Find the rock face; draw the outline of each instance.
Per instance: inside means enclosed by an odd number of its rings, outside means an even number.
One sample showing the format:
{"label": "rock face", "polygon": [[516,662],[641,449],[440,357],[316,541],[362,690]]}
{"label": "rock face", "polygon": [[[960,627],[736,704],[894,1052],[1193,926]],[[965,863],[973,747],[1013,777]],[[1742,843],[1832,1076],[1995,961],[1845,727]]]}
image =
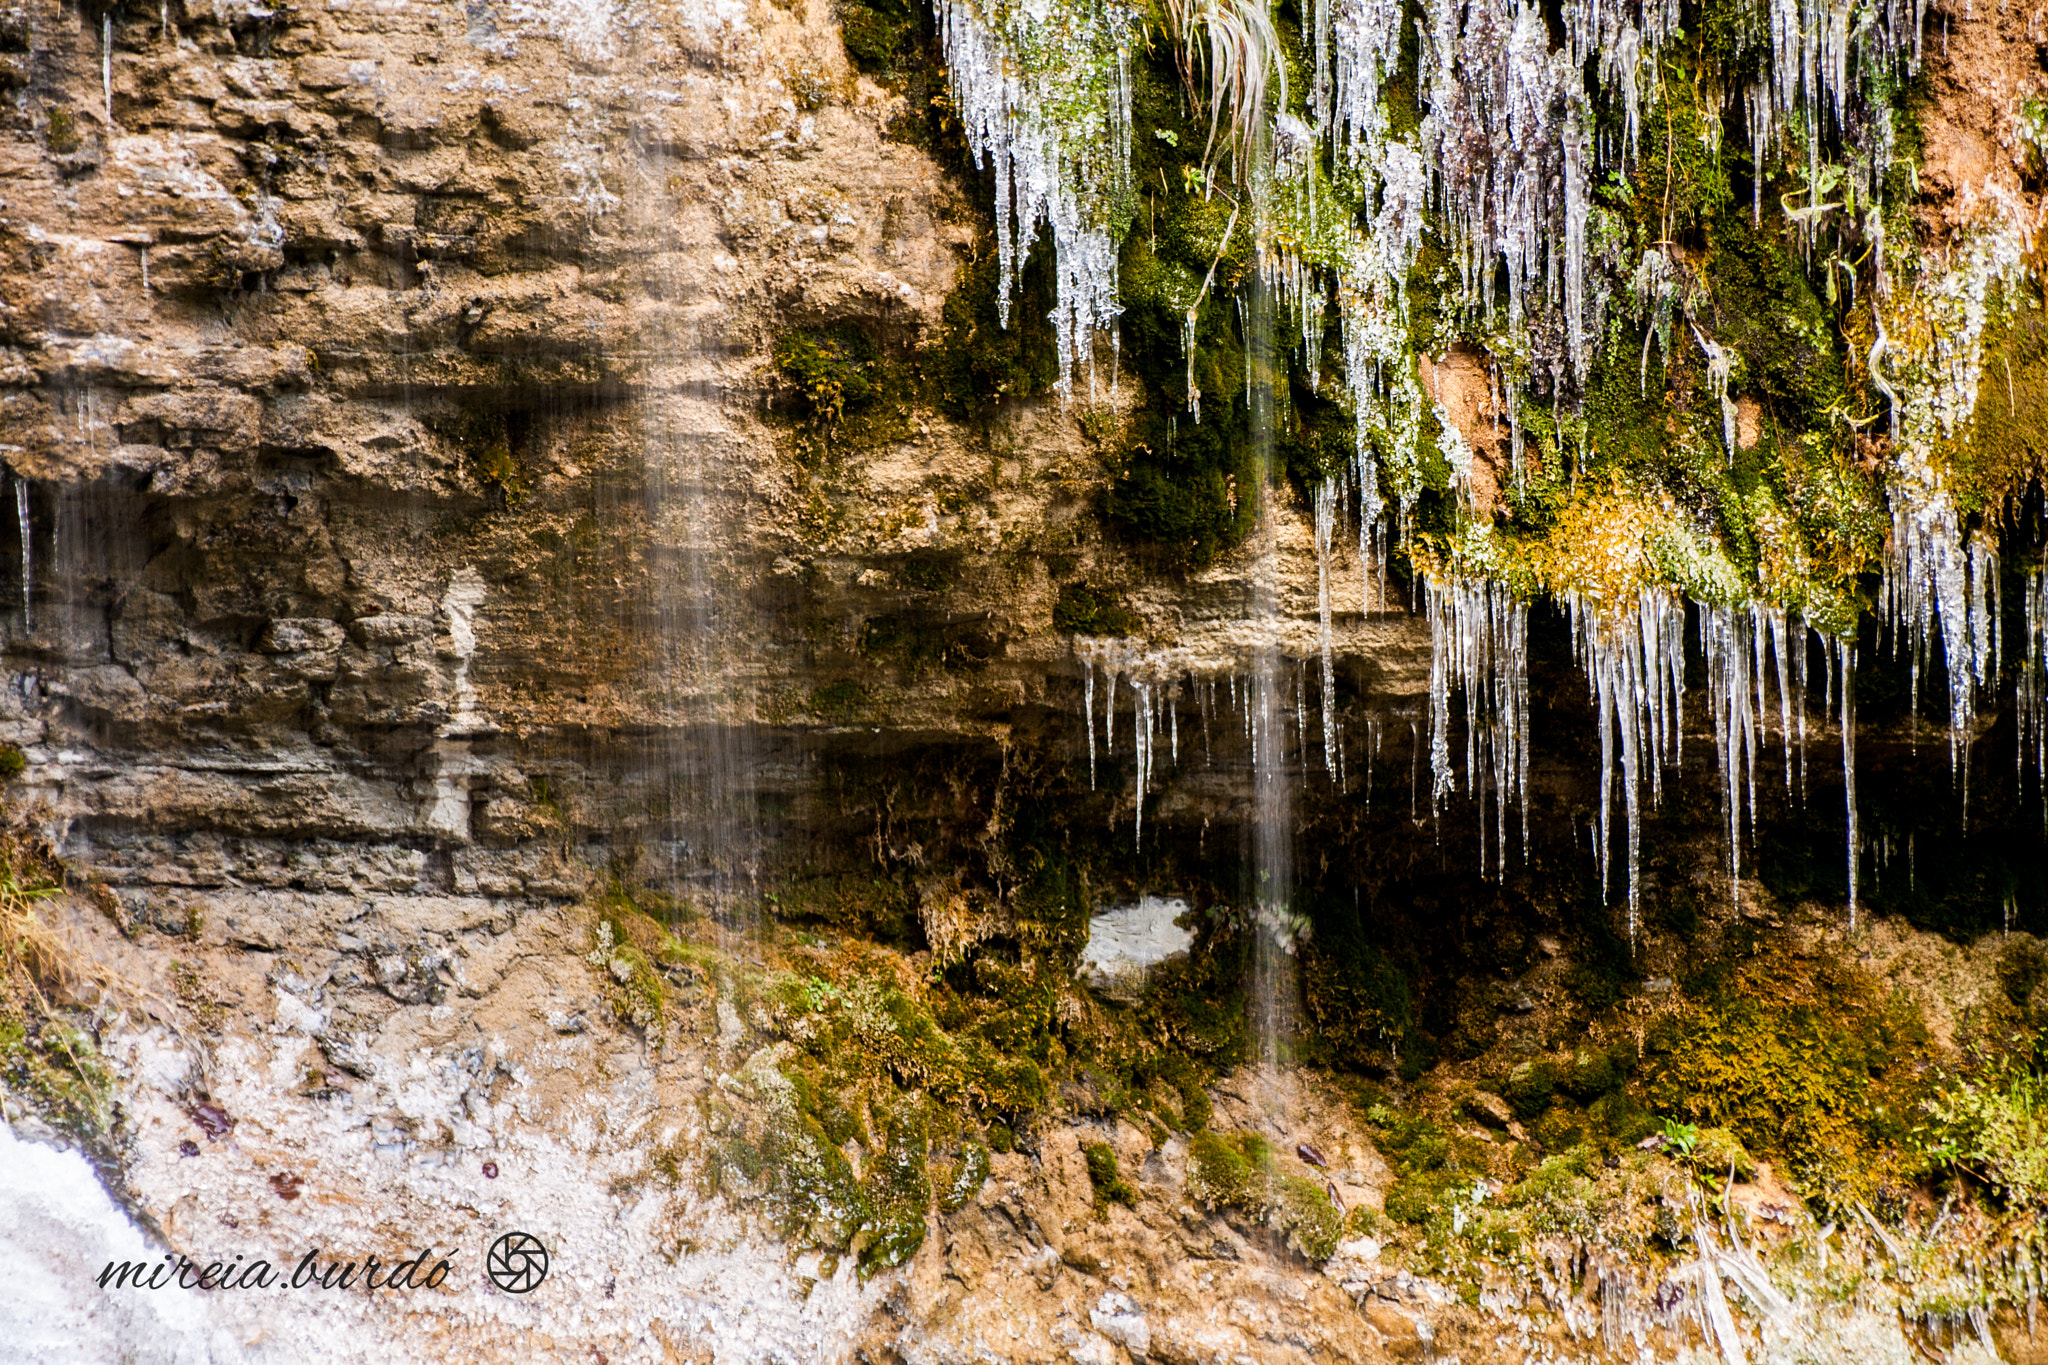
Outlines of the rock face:
{"label": "rock face", "polygon": [[[1134,581],[1087,506],[1103,470],[1075,411],[1048,400],[1011,404],[970,428],[924,412],[820,478],[804,467],[770,352],[787,327],[849,320],[913,346],[933,336],[972,234],[961,188],[924,153],[883,133],[903,102],[850,70],[825,7],[669,6],[630,25],[548,6],[440,11],[340,6],[116,12],[102,25],[51,5],[24,10],[0,230],[0,435],[22,514],[3,547],[11,574],[5,733],[32,761],[27,779],[66,851],[96,866],[141,916],[174,919],[192,889],[551,898],[581,887],[576,830],[635,831],[655,789],[704,762],[699,788],[801,788],[806,757],[851,732],[884,749],[944,734],[992,745],[1017,725],[1066,727],[1057,743],[1078,743],[1076,668],[1050,617],[1058,578]],[[1141,623],[1217,668],[1245,657],[1249,553],[1189,580],[1132,587]],[[1416,631],[1403,618],[1339,617],[1338,644],[1395,700],[1419,686]],[[1314,652],[1315,582],[1308,526],[1282,512],[1278,632],[1296,657]]]}
{"label": "rock face", "polygon": [[[778,860],[857,851],[919,882],[920,972],[1005,929],[895,818],[895,775],[974,842],[997,843],[1001,812],[947,801],[972,772],[1000,780],[1043,759],[1128,784],[1138,692],[1127,683],[1192,669],[1213,680],[1212,709],[1152,721],[1156,819],[1204,858],[1248,823],[1236,674],[1261,649],[1281,655],[1294,766],[1315,777],[1324,603],[1354,760],[1407,768],[1407,812],[1424,823],[1428,626],[1364,583],[1381,572],[1340,535],[1320,566],[1309,512],[1277,498],[1252,542],[1199,569],[1163,573],[1105,535],[1094,503],[1112,471],[1101,425],[1137,401],[1128,385],[1098,409],[1024,397],[960,416],[912,403],[861,442],[838,439],[777,368],[782,337],[851,323],[908,357],[937,346],[977,250],[978,193],[895,128],[923,112],[849,67],[830,6],[700,0],[632,6],[341,0],[272,9],[237,0],[87,10],[39,0],[0,14],[0,450],[15,518],[0,517],[0,737],[27,758],[9,799],[106,898],[70,923],[92,989],[149,1002],[104,1040],[122,1077],[127,1195],[179,1250],[462,1247],[472,1268],[499,1231],[533,1227],[557,1243],[562,1298],[514,1300],[471,1283],[443,1304],[320,1301],[284,1318],[228,1301],[215,1314],[261,1360],[360,1339],[384,1358],[1009,1361],[1421,1359],[1489,1337],[1437,1284],[1387,1272],[1358,1238],[1320,1270],[1260,1224],[1197,1204],[1185,1145],[1076,1103],[1032,1151],[1000,1153],[909,1263],[864,1280],[850,1258],[790,1257],[774,1233],[662,1167],[663,1152],[702,1151],[731,1107],[771,1106],[776,1063],[759,1022],[721,998],[665,1049],[623,1026],[602,982],[632,985],[634,965],[593,950],[577,901],[635,866],[708,891],[770,884]],[[1294,1076],[1238,1071],[1223,1082],[1216,1121],[1330,1157],[1288,1172],[1344,1209],[1378,1206],[1392,1175],[1335,1098]],[[1174,905],[1144,900],[1100,932],[1103,994],[1177,950]],[[1055,613],[1076,585],[1114,603],[1116,639],[1077,644]],[[1431,381],[1460,424],[1488,423],[1473,364],[1452,357]],[[1120,1158],[1138,1207],[1101,1199],[1089,1163],[1098,1145]],[[889,790],[855,800],[834,782],[852,763]],[[1504,1100],[1478,1118],[1520,1138]],[[1133,812],[1105,799],[1119,841]]]}
{"label": "rock face", "polygon": [[[649,1125],[715,1096],[716,1054],[648,1061],[591,994],[580,921],[559,918],[625,852],[723,876],[745,842],[730,805],[776,794],[808,819],[827,760],[963,747],[992,759],[1020,737],[1079,758],[1083,675],[1052,614],[1063,581],[1114,591],[1142,630],[1220,675],[1275,638],[1296,659],[1316,652],[1317,572],[1307,519],[1278,508],[1267,541],[1182,579],[1148,578],[1102,536],[1091,502],[1106,472],[1081,410],[1034,398],[956,422],[922,408],[891,435],[813,468],[772,352],[789,328],[855,323],[910,350],[932,341],[975,235],[964,189],[925,153],[884,133],[905,102],[851,71],[827,5],[661,4],[626,17],[569,5],[331,4],[20,9],[0,26],[11,99],[0,176],[0,450],[17,514],[0,533],[7,670],[0,735],[28,758],[13,795],[145,943],[182,946],[133,952],[87,929],[79,948],[220,1033],[199,1050],[152,1027],[107,1037],[133,1092],[128,1195],[181,1249],[208,1250],[252,1204],[279,1239],[384,1246],[428,1236],[482,1255],[481,1227],[545,1222],[579,1294],[640,1306],[593,1334],[574,1305],[534,1310],[465,1292],[466,1354],[527,1353],[539,1329],[569,1358],[647,1349],[624,1322],[663,1322],[680,1357],[840,1359],[863,1340],[910,1358],[949,1358],[1007,1326],[1006,1359],[1200,1356],[1255,1339],[1266,1257],[1192,1212],[1088,1225],[1078,1135],[1036,1160],[1004,1156],[952,1251],[864,1289],[851,1268],[791,1267],[747,1225],[669,1197],[582,1207],[580,1189],[645,1180]],[[1420,690],[1426,640],[1403,615],[1340,610],[1335,643],[1391,706]],[[371,1334],[396,1358],[440,1358],[392,1318],[328,1306],[300,1315],[216,1317],[308,1351],[321,1331]],[[974,1328],[932,1308],[939,1284],[1020,1273],[1045,1286],[1044,1312],[1002,1322],[1005,1294],[974,1298]],[[1132,1299],[1118,1257],[1160,1268],[1159,1236],[1193,1237],[1187,1297]],[[1246,1281],[1243,1323],[1226,1328],[1184,1317],[1215,1280],[1207,1265]],[[1356,1356],[1370,1329],[1340,1317],[1332,1347]],[[1260,631],[1244,623],[1254,588],[1283,609]],[[597,1270],[608,1218],[638,1223]],[[537,1136],[528,1162],[501,1147],[515,1128]],[[1355,586],[1362,566],[1340,549],[1329,567]]]}

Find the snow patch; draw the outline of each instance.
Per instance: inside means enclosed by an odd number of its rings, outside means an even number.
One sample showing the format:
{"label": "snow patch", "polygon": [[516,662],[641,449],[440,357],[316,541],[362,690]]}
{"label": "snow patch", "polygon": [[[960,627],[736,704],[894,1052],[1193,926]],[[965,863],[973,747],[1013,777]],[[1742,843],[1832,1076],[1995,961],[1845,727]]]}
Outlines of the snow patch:
{"label": "snow patch", "polygon": [[1080,975],[1095,989],[1111,994],[1135,991],[1153,967],[1187,952],[1193,945],[1193,934],[1175,922],[1191,908],[1185,899],[1145,896],[1134,904],[1107,908],[1091,918],[1089,938],[1080,958]]}

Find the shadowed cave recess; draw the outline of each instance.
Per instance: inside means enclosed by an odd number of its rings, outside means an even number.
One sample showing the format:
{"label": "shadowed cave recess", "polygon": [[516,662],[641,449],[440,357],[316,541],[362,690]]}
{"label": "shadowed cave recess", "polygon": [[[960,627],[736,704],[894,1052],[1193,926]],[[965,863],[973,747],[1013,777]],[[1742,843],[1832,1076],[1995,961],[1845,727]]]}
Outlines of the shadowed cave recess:
{"label": "shadowed cave recess", "polygon": [[[2018,6],[1761,0],[1043,0],[30,3],[0,10],[0,813],[0,1106],[23,1155],[0,1216],[0,1246],[58,1248],[6,1323],[30,1359],[864,1361],[2035,1361],[2048,1187],[2048,325],[2037,241],[2048,170],[2048,28]],[[434,1292],[124,1296],[93,1282],[107,1256],[395,1259],[432,1238],[459,1272]],[[549,1245],[550,1280],[518,1297],[481,1277],[484,1247],[514,1229]]]}

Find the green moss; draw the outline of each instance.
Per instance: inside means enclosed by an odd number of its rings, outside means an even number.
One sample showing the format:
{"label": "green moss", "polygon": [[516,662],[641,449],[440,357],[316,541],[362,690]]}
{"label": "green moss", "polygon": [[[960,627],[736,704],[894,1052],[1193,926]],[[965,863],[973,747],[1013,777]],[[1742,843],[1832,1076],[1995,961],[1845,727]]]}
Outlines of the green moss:
{"label": "green moss", "polygon": [[1203,1131],[1190,1142],[1186,1186],[1189,1196],[1210,1208],[1232,1210],[1264,1224],[1310,1260],[1321,1261],[1332,1255],[1343,1231],[1343,1218],[1318,1182],[1303,1174],[1282,1170],[1280,1158],[1270,1143],[1255,1133],[1239,1133],[1234,1139]]}
{"label": "green moss", "polygon": [[1556,1072],[1548,1062],[1539,1060],[1520,1063],[1509,1075],[1500,1091],[1519,1118],[1525,1121],[1535,1118],[1548,1108],[1557,1083]]}
{"label": "green moss", "polygon": [[873,3],[861,3],[857,0],[841,0],[837,6],[843,41],[849,57],[864,74],[897,79],[915,60],[920,24],[916,8],[899,0],[877,0]]}
{"label": "green moss", "polygon": [[103,1133],[112,1117],[115,1078],[89,1033],[63,1020],[45,1017],[38,1019],[0,1014],[0,1082],[9,1090],[27,1100],[47,1120],[81,1136]]}
{"label": "green moss", "polygon": [[0,782],[9,782],[20,776],[26,770],[27,758],[18,747],[11,744],[0,744]]}
{"label": "green moss", "polygon": [[1828,959],[1808,964],[1756,959],[1703,986],[1702,995],[1649,1030],[1642,1063],[1642,1097],[1652,1110],[1726,1130],[1743,1149],[1782,1160],[1817,1196],[1832,1203],[1867,1196],[1876,1185],[1898,1177],[1930,1043],[1916,1004],[1889,994],[1852,966]]}
{"label": "green moss", "polygon": [[1413,1000],[1408,976],[1394,961],[1367,940],[1356,904],[1346,896],[1319,903],[1313,913],[1314,934],[1301,949],[1304,1004],[1319,1036],[1337,1062],[1356,1067],[1382,1059],[1409,1036],[1413,1023]]}
{"label": "green moss", "polygon": [[859,409],[876,396],[876,370],[881,360],[877,348],[863,332],[851,327],[839,327],[824,331],[802,330],[789,333],[778,339],[772,352],[777,369],[792,383],[806,412],[829,427],[837,424],[849,409]]}
{"label": "green moss", "polygon": [[607,1001],[620,1021],[645,1031],[655,1040],[660,1040],[665,1015],[666,989],[661,976],[642,949],[627,939],[617,917],[600,918],[593,930],[593,947],[584,957],[599,975]]}
{"label": "green moss", "polygon": [[900,879],[864,874],[842,874],[790,877],[779,880],[778,889],[768,897],[768,910],[781,922],[808,923],[855,931],[882,943],[904,943],[915,933],[916,915],[911,890]]}
{"label": "green moss", "polygon": [[1643,110],[1638,162],[1633,170],[1631,204],[1650,240],[1667,239],[1719,214],[1733,199],[1722,155],[1723,139],[1718,135],[1721,118],[1717,90],[1707,81],[1707,72],[1675,55],[1667,58],[1658,74],[1662,95]]}
{"label": "green moss", "polygon": [[1447,1171],[1425,1171],[1405,1174],[1394,1181],[1385,1192],[1384,1215],[1395,1223],[1418,1227],[1423,1226],[1445,1211],[1448,1200],[1469,1190],[1470,1179]]}
{"label": "green moss", "polygon": [[893,140],[920,147],[944,164],[966,169],[967,157],[949,92],[943,61],[928,10],[907,0],[838,0],[836,7],[845,49],[855,68],[903,97],[900,111],[890,118],[883,131]]}
{"label": "green moss", "polygon": [[1085,1145],[1082,1151],[1098,1208],[1107,1203],[1117,1203],[1135,1208],[1138,1198],[1137,1190],[1120,1174],[1118,1159],[1114,1149],[1107,1143],[1098,1142]]}
{"label": "green moss", "polygon": [[965,1206],[981,1188],[990,1173],[989,1148],[981,1143],[971,1141],[963,1145],[958,1159],[944,1181],[939,1199],[939,1206],[943,1212],[952,1213]]}
{"label": "green moss", "polygon": [[1000,400],[1028,397],[1050,391],[1059,374],[1056,340],[1048,318],[1053,305],[1048,242],[1041,240],[1027,260],[1005,324],[1000,303],[1001,273],[992,232],[978,238],[960,267],[943,307],[939,339],[922,359],[936,407],[959,418],[973,417]]}
{"label": "green moss", "polygon": [[1609,1093],[1626,1078],[1603,1050],[1582,1048],[1575,1053],[1558,1077],[1558,1088],[1581,1104],[1588,1103]]}
{"label": "green moss", "polygon": [[1189,1146],[1186,1186],[1190,1197],[1213,1209],[1249,1207],[1255,1203],[1256,1184],[1253,1167],[1236,1145],[1217,1133],[1205,1131],[1196,1135]]}
{"label": "green moss", "polygon": [[1755,1160],[1740,1140],[1726,1127],[1708,1127],[1698,1130],[1690,1156],[1691,1161],[1704,1176],[1717,1183],[1729,1180],[1747,1180],[1755,1174]]}
{"label": "green moss", "polygon": [[923,593],[938,593],[950,589],[958,579],[962,556],[959,551],[928,551],[909,556],[898,564],[896,572],[899,583],[913,591]]}
{"label": "green moss", "polygon": [[1083,581],[1061,585],[1053,610],[1053,628],[1061,632],[1092,636],[1127,636],[1141,633],[1143,620],[1126,608],[1116,594],[1095,588]]}
{"label": "green moss", "polygon": [[1923,1152],[1934,1166],[1963,1174],[1989,1187],[2010,1207],[2019,1209],[2048,1207],[2048,1080],[2044,1080],[2038,1064],[2042,1050],[2039,1038],[2032,1040],[2032,1057],[2005,1054],[1987,1060],[1968,1074],[1943,1075],[1926,1102],[1926,1125],[1919,1134]]}
{"label": "green moss", "polygon": [[811,712],[823,719],[841,723],[862,717],[870,711],[876,698],[873,687],[863,679],[846,678],[815,687],[809,694],[806,705]]}
{"label": "green moss", "polygon": [[1999,515],[2008,500],[2048,473],[2048,317],[2031,285],[2016,298],[1995,299],[1984,339],[1984,358],[1976,405],[1962,434],[1943,448],[1949,467],[1949,485],[1963,514]]}
{"label": "green moss", "polygon": [[1000,652],[1000,643],[990,630],[987,618],[956,618],[927,607],[915,607],[902,611],[876,615],[863,622],[859,644],[860,652],[895,665],[917,678],[939,668],[951,673],[979,671]]}
{"label": "green moss", "polygon": [[888,1121],[885,1150],[871,1158],[872,1166],[864,1182],[868,1207],[850,1244],[866,1273],[902,1264],[917,1252],[926,1234],[926,1216],[933,1200],[927,1168],[928,1142],[925,1116],[920,1106],[904,1103]]}
{"label": "green moss", "polygon": [[51,152],[58,155],[69,155],[78,151],[83,144],[76,117],[68,108],[61,106],[49,106],[46,110],[46,144]]}
{"label": "green moss", "polygon": [[1313,1262],[1326,1261],[1335,1251],[1343,1232],[1343,1218],[1321,1184],[1306,1177],[1289,1175],[1277,1179],[1272,1193],[1273,1207],[1268,1216],[1268,1225],[1284,1237],[1297,1252]]}

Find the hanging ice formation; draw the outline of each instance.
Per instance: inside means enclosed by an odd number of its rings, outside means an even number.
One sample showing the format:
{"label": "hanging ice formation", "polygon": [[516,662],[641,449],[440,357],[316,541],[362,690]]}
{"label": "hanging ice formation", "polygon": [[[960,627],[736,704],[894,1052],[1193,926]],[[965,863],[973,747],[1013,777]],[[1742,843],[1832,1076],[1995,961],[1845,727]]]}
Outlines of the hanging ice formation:
{"label": "hanging ice formation", "polygon": [[1648,588],[1620,607],[1607,607],[1571,593],[1566,598],[1578,660],[1586,670],[1594,704],[1600,744],[1600,794],[1596,828],[1603,900],[1607,894],[1613,831],[1613,791],[1618,774],[1626,823],[1627,917],[1632,945],[1640,926],[1640,837],[1643,781],[1647,775],[1651,803],[1661,800],[1661,776],[1663,761],[1682,758],[1685,606],[1676,593]]}
{"label": "hanging ice formation", "polygon": [[2042,794],[2044,825],[2048,825],[2048,562],[2032,570],[2024,579],[2023,616],[2026,633],[2018,661],[2017,705],[2019,732],[2017,763],[2024,767],[2030,751]]}
{"label": "hanging ice formation", "polygon": [[1429,708],[1433,809],[1457,787],[1457,770],[1451,759],[1450,728],[1453,689],[1463,694],[1466,714],[1464,770],[1481,819],[1481,859],[1484,872],[1487,783],[1491,784],[1495,809],[1496,875],[1506,866],[1509,801],[1522,803],[1522,835],[1526,853],[1528,757],[1527,606],[1502,584],[1479,578],[1441,580],[1432,576],[1424,579],[1424,610],[1430,624],[1432,643]]}
{"label": "hanging ice formation", "polygon": [[1970,532],[1930,456],[1938,440],[1956,436],[1975,409],[1983,369],[1983,338],[1994,290],[2019,283],[2027,237],[2009,213],[1993,219],[1959,244],[1956,262],[1909,295],[1877,309],[1878,335],[1871,358],[1872,373],[1890,402],[1897,455],[1885,488],[1894,524],[1887,548],[1881,606],[1891,645],[1907,652],[1916,715],[1920,675],[1931,662],[1938,632],[1946,674],[1952,764],[1964,774],[1974,729],[1977,689],[1993,685],[1997,676],[1999,601],[1995,544],[1987,532]]}
{"label": "hanging ice formation", "polygon": [[[1130,639],[1076,636],[1072,645],[1083,670],[1083,697],[1092,790],[1096,779],[1096,697],[1101,694],[1101,754],[1115,756],[1119,688],[1129,693],[1134,735],[1134,842],[1141,849],[1146,799],[1152,794],[1164,744],[1166,764],[1180,766],[1179,707],[1184,694],[1197,711],[1202,726],[1204,763],[1211,761],[1210,724],[1220,710],[1229,712],[1256,766],[1271,745],[1275,768],[1286,761],[1290,716],[1294,761],[1307,767],[1313,745],[1322,742],[1321,765],[1341,784],[1343,768],[1330,691],[1324,688],[1319,727],[1310,717],[1309,658],[1287,658],[1281,667],[1292,670],[1292,679],[1261,679],[1248,661],[1221,667],[1182,648],[1152,648]],[[1290,682],[1294,705],[1285,704]]]}
{"label": "hanging ice formation", "polygon": [[[1558,39],[1531,0],[1423,0],[1414,79],[1420,121],[1398,136],[1384,94],[1399,67],[1406,7],[1395,0],[1314,0],[1304,41],[1314,57],[1305,121],[1271,109],[1263,159],[1239,152],[1227,241],[1245,212],[1261,279],[1297,316],[1311,386],[1329,309],[1335,308],[1357,441],[1348,468],[1314,490],[1325,768],[1336,767],[1330,564],[1338,528],[1356,508],[1362,608],[1385,608],[1385,584],[1372,579],[1422,482],[1417,449],[1428,413],[1410,333],[1406,285],[1430,214],[1438,215],[1455,279],[1445,302],[1496,351],[1495,410],[1506,412],[1513,477],[1523,476],[1518,400],[1540,380],[1553,394],[1581,383],[1610,300],[1587,284],[1594,183],[1633,171],[1643,116],[1662,96],[1661,51],[1679,27],[1677,0],[1621,5],[1565,0]],[[1861,210],[1875,276],[1869,291],[1875,340],[1864,363],[1889,407],[1895,466],[1885,486],[1893,517],[1882,606],[1891,641],[1921,667],[1946,662],[1951,746],[1962,769],[1980,688],[1996,679],[1998,602],[1992,542],[1971,532],[1927,457],[1937,439],[1952,437],[1974,407],[1990,291],[2020,274],[2025,239],[2014,206],[1994,203],[1956,246],[1953,265],[1897,290],[1887,268],[1879,206],[1894,142],[1887,102],[1864,91],[1918,64],[1922,0],[1884,0],[1857,16],[1827,0],[1768,0],[1757,35],[1758,81],[1736,92],[1752,146],[1803,158],[1804,185],[1783,199],[1788,220],[1811,248],[1825,224]],[[936,0],[956,97],[974,154],[994,167],[1005,289],[1011,289],[1039,223],[1049,225],[1058,262],[1057,330],[1066,374],[1090,359],[1090,336],[1116,319],[1114,203],[1129,192],[1128,16],[1098,0]],[[1677,755],[1685,602],[1672,588],[1655,586],[1618,605],[1566,594],[1600,717],[1604,787],[1599,827],[1604,883],[1618,780],[1628,837],[1630,921],[1637,921],[1642,784],[1656,801],[1665,754]],[[1788,787],[1796,732],[1804,778],[1806,630],[1765,588],[1729,584],[1701,609],[1732,875],[1739,880],[1745,823],[1754,832],[1756,753],[1768,730],[1772,683]],[[1459,782],[1449,765],[1449,692],[1463,689],[1468,710],[1468,782],[1494,781],[1501,850],[1507,797],[1520,791],[1527,742],[1503,698],[1521,697],[1520,618],[1452,561],[1431,582],[1433,788],[1438,804]],[[1636,273],[1636,304],[1668,352],[1679,315],[1704,352],[1726,453],[1737,447],[1733,354],[1687,311],[1670,260],[1653,250]],[[2039,757],[2048,757],[2048,681],[2023,672],[2022,721]],[[1853,707],[1842,712],[1852,916],[1856,905]],[[1185,314],[1189,409],[1199,413],[1193,352],[1214,269]],[[1850,642],[1826,636],[1836,672],[1854,667]],[[1598,109],[1622,111],[1614,133],[1599,132]],[[1141,724],[1157,724],[1154,699],[1138,697]]]}
{"label": "hanging ice formation", "polygon": [[1060,362],[1059,392],[1066,397],[1076,368],[1087,368],[1093,396],[1095,339],[1118,318],[1116,209],[1129,195],[1130,137],[1129,10],[1103,0],[1074,0],[1054,5],[938,0],[935,7],[958,115],[977,165],[990,168],[997,188],[996,219],[1000,276],[998,312],[1005,327],[1025,261],[1042,223],[1051,231],[1057,299],[1052,315]]}
{"label": "hanging ice formation", "polygon": [[25,634],[32,634],[34,629],[32,597],[33,565],[30,492],[27,480],[16,474],[13,479],[21,555],[23,626]]}

